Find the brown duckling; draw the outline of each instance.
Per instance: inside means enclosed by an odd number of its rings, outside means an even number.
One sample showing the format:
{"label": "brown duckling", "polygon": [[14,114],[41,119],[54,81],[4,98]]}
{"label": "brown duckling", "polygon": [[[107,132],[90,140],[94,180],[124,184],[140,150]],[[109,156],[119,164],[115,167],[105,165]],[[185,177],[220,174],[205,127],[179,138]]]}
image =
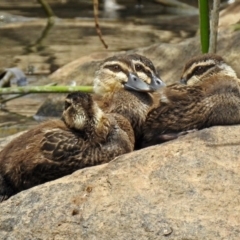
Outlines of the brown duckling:
{"label": "brown duckling", "polygon": [[192,59],[186,64],[182,75],[181,82],[188,85],[173,84],[161,90],[161,96],[158,105],[151,110],[148,115],[145,123],[143,127],[143,136],[142,147],[144,147],[152,145],[176,138],[180,134],[185,131],[196,129],[197,130],[216,125],[228,125],[240,123],[240,81],[237,77],[235,72],[220,56],[212,54],[205,54]]}
{"label": "brown duckling", "polygon": [[105,114],[93,100],[91,95],[82,93],[72,93],[67,96],[65,103],[65,109],[62,115],[62,120],[49,120],[21,135],[8,144],[0,153],[0,202],[21,191],[32,187],[61,177],[70,174],[79,169],[86,167],[109,162],[116,157],[122,154],[127,153],[132,151],[134,147],[134,132],[129,122],[119,114]]}
{"label": "brown duckling", "polygon": [[92,99],[89,95],[77,93],[70,94],[66,99],[65,104],[65,110],[63,113],[63,121],[59,120],[53,120],[45,122],[17,138],[7,145],[0,154],[0,201],[4,200],[20,191],[51,180],[61,177],[81,168],[103,163],[108,162],[118,155],[132,151],[135,139],[132,125],[139,130],[141,125],[145,119],[147,112],[152,101],[151,96],[147,91],[153,91],[163,85],[162,81],[157,77],[156,71],[151,61],[144,57],[136,54],[108,58],[102,65],[96,75],[94,88],[96,92],[102,94],[102,104],[109,113],[105,114]]}
{"label": "brown duckling", "polygon": [[[153,97],[151,92],[155,91],[165,85],[158,76],[158,74],[152,62],[145,57],[138,54],[124,54],[122,55],[114,56],[107,59],[102,63],[96,74],[94,81],[94,91],[99,97],[98,101],[99,101],[102,108],[107,112],[120,114],[126,118],[131,124],[134,130],[136,143],[135,148],[139,148],[138,139],[140,139],[142,132],[142,126],[145,121],[148,112],[153,104]],[[145,84],[138,80],[144,80]]]}

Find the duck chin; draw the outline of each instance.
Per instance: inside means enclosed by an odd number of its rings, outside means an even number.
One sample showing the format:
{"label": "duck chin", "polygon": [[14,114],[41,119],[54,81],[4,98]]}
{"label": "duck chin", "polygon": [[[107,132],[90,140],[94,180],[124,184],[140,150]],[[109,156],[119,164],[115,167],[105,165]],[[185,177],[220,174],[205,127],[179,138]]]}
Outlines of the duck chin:
{"label": "duck chin", "polygon": [[100,96],[105,96],[109,94],[111,94],[118,91],[119,90],[123,89],[123,84],[116,82],[110,82],[104,83],[98,79],[95,79],[93,89],[94,93]]}
{"label": "duck chin", "polygon": [[99,80],[101,79],[97,78],[94,81],[94,83],[93,90],[95,94],[102,96],[106,94],[106,93],[110,91],[110,90],[109,86],[108,86],[101,81]]}
{"label": "duck chin", "polygon": [[77,111],[72,111],[74,112],[67,110],[69,111],[64,111],[62,117],[63,120],[68,127],[72,129],[80,130],[84,129],[85,126],[87,121],[86,116],[84,112],[78,113],[75,112]]}
{"label": "duck chin", "polygon": [[83,130],[85,127],[87,121],[86,117],[84,113],[76,115],[74,121],[71,125],[72,125],[72,128],[79,130]]}

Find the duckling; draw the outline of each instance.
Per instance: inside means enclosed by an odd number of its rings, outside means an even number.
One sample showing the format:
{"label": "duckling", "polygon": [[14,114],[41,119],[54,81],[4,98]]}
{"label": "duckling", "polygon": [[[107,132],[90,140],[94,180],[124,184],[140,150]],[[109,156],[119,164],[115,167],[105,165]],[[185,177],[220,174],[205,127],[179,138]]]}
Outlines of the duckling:
{"label": "duckling", "polygon": [[214,54],[202,54],[202,55],[195,57],[191,59],[185,64],[181,78],[180,83],[192,86],[192,85],[201,84],[202,82],[206,82],[210,77],[210,81],[212,80],[211,75],[216,76],[216,78],[219,78],[219,76],[227,76],[231,77],[236,80],[237,78],[239,82],[239,80],[237,77],[236,73],[232,68],[232,67],[227,64],[221,56]]}
{"label": "duckling", "polygon": [[93,100],[91,95],[82,93],[70,93],[65,100],[65,109],[62,115],[62,120],[49,120],[21,135],[8,144],[0,153],[0,202],[21,191],[32,187],[61,177],[70,174],[79,169],[100,164],[106,163],[118,156],[132,151],[134,146],[134,132],[129,122],[124,119],[121,115],[115,114],[105,114]]}
{"label": "duckling", "polygon": [[139,148],[138,138],[140,140],[142,133],[142,126],[145,121],[148,112],[152,106],[154,101],[152,92],[156,91],[164,85],[163,81],[158,77],[158,74],[152,62],[147,58],[138,54],[124,54],[122,55],[114,56],[107,59],[101,64],[94,79],[94,92],[97,94],[100,105],[105,112],[121,114],[124,117],[130,122],[134,130],[136,143],[135,145],[135,149]]}
{"label": "duckling", "polygon": [[102,65],[96,75],[94,87],[96,92],[101,94],[103,102],[109,100],[106,108],[108,113],[104,113],[92,99],[89,95],[71,94],[66,98],[65,105],[65,109],[62,120],[53,120],[45,122],[17,138],[7,145],[0,154],[0,162],[1,166],[0,173],[0,200],[2,201],[15,194],[23,190],[54,179],[61,177],[81,168],[107,162],[119,155],[133,150],[135,139],[132,125],[139,128],[145,118],[147,111],[146,109],[150,106],[152,101],[150,92],[164,85],[160,78],[157,77],[156,71],[151,61],[144,57],[136,54],[108,58]]}
{"label": "duckling", "polygon": [[161,90],[160,98],[157,106],[150,111],[143,127],[143,138],[141,146],[145,147],[176,138],[186,131],[197,130],[216,125],[230,125],[240,123],[240,81],[237,77],[235,72],[220,56],[213,54],[206,54],[194,58],[187,62],[182,73],[181,82],[187,85],[173,84]]}

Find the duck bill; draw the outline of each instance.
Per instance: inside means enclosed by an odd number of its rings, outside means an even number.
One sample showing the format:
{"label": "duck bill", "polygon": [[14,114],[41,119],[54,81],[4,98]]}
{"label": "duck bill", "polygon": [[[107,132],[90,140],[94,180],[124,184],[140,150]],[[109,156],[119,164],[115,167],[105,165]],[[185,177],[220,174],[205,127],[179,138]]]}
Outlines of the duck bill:
{"label": "duck bill", "polygon": [[181,84],[185,84],[185,86],[187,82],[186,78],[181,78],[180,81]]}
{"label": "duck bill", "polygon": [[124,84],[124,88],[127,90],[130,90],[142,92],[148,92],[153,91],[151,87],[146,83],[140,79],[140,78],[135,75],[131,73],[130,73],[128,77],[128,81]]}
{"label": "duck bill", "polygon": [[152,90],[152,91],[156,91],[160,88],[166,86],[164,82],[159,78],[155,76],[153,76],[151,80],[151,81],[150,85],[149,85]]}

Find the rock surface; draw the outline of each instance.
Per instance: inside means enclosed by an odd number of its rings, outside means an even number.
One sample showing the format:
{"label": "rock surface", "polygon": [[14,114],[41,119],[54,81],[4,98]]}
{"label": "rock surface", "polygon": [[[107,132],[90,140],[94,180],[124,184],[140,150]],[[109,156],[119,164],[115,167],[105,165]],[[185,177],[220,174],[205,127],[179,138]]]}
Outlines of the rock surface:
{"label": "rock surface", "polygon": [[[0,204],[0,239],[45,239],[97,239],[182,239],[186,240],[199,239],[239,239],[240,233],[240,213],[239,209],[240,195],[240,170],[240,138],[239,134],[240,126],[225,126],[206,129],[184,136],[174,141],[130,153],[119,157],[108,164],[84,169],[63,178],[41,185],[20,193]],[[177,81],[181,74],[183,65],[190,57],[200,53],[200,45],[198,36],[179,43],[158,43],[145,48],[133,50],[150,58],[157,67],[163,80],[169,84]],[[106,52],[92,54],[86,57],[80,58],[60,69],[51,76],[52,80],[67,84],[73,80],[80,84],[91,84],[94,72],[100,61],[113,53]],[[224,57],[240,76],[239,66],[240,62],[240,31],[236,32],[230,31],[229,25],[238,21],[239,12],[235,11],[234,19],[230,22],[228,9],[221,14],[220,24],[221,30],[219,34],[218,53]],[[0,150],[12,139],[17,135],[8,138],[0,139]]]}
{"label": "rock surface", "polygon": [[[161,78],[168,84],[170,84],[178,81],[181,75],[185,63],[192,57],[200,54],[201,51],[200,46],[199,36],[185,40],[180,43],[167,43],[155,44],[148,47],[136,49],[128,52],[135,52],[144,55],[153,61],[154,64],[159,71]],[[62,84],[66,84],[71,81],[76,81],[77,85],[91,85],[93,80],[95,71],[102,60],[110,56],[114,55],[114,53],[108,53],[102,54],[95,53],[86,57],[80,58],[71,63],[68,64],[61,68],[51,75],[50,79],[54,82],[58,82]],[[235,32],[227,30],[223,30],[219,32],[218,41],[218,54],[224,57],[224,58],[236,71],[239,76],[240,74],[240,55],[238,54],[240,50],[240,31]]]}
{"label": "rock surface", "polygon": [[240,126],[227,126],[223,127],[214,127],[190,134],[173,141],[134,152],[119,157],[108,164],[84,169],[65,177],[33,188],[16,195],[1,204],[0,225],[0,239],[59,239],[188,239],[239,239],[240,233],[240,216],[239,205],[240,199],[239,190],[240,174],[239,170],[240,166],[240,134],[239,136]]}

